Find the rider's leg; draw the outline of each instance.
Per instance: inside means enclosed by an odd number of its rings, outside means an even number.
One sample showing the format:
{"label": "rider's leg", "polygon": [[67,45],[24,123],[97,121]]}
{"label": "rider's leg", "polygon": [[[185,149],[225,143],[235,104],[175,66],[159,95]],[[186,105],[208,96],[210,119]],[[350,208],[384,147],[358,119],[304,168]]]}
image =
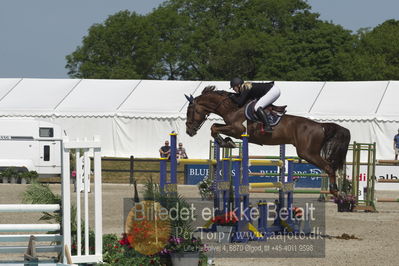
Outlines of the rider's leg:
{"label": "rider's leg", "polygon": [[260,107],[264,108],[269,105],[271,104],[278,99],[281,93],[279,88],[277,87],[279,86],[274,85],[265,95],[258,100],[254,107],[256,111],[259,107]]}
{"label": "rider's leg", "polygon": [[271,104],[280,97],[280,90],[277,86],[273,86],[266,95],[265,95],[258,100],[254,107],[256,111],[257,116],[260,118],[265,126],[264,130],[270,132],[272,131],[272,129],[263,108]]}
{"label": "rider's leg", "polygon": [[256,113],[259,119],[263,122],[264,126],[264,131],[268,132],[272,132],[272,127],[271,129],[270,123],[265,112],[262,107],[258,107],[260,108],[256,109]]}

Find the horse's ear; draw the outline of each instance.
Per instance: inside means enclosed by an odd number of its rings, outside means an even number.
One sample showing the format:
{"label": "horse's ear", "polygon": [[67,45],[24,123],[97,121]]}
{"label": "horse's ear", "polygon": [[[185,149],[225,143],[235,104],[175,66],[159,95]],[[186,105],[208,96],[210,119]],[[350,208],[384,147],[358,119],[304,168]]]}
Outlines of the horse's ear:
{"label": "horse's ear", "polygon": [[185,94],[186,99],[190,102],[188,103],[192,103],[194,99],[192,95],[190,95],[190,97],[186,95]]}

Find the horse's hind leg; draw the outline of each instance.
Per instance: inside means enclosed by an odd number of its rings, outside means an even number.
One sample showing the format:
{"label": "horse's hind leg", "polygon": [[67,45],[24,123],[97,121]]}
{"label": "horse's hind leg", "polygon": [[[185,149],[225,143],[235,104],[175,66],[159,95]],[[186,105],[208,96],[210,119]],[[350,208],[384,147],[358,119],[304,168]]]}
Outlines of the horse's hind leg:
{"label": "horse's hind leg", "polygon": [[331,166],[331,164],[320,156],[319,153],[313,153],[303,152],[297,151],[299,156],[304,159],[308,162],[318,167],[323,170],[328,174],[330,182],[330,188],[329,186],[330,193],[337,197],[338,195],[338,188],[336,182],[336,176],[335,172]]}

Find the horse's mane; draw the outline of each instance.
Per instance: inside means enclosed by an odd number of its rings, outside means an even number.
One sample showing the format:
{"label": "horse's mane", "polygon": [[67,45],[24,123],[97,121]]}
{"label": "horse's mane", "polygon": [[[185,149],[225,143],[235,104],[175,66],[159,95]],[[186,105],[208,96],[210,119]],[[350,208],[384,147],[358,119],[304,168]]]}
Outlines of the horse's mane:
{"label": "horse's mane", "polygon": [[225,91],[220,90],[216,90],[216,86],[212,85],[208,86],[206,86],[203,90],[201,94],[201,95],[212,94],[216,94],[222,96],[229,97],[232,93]]}

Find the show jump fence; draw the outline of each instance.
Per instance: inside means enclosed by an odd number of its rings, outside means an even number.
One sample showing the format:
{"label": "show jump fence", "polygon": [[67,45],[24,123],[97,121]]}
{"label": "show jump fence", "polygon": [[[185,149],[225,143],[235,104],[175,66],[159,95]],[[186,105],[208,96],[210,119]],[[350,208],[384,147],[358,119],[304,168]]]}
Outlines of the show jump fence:
{"label": "show jump fence", "polygon": [[[20,235],[16,234],[0,235],[0,242],[22,242],[29,241],[29,247],[25,246],[0,246],[0,253],[18,253],[26,251],[25,256],[25,261],[37,262],[38,258],[34,255],[38,252],[59,252],[61,255],[61,262],[66,264],[77,263],[97,263],[102,261],[102,190],[101,167],[101,147],[99,139],[95,138],[90,141],[71,141],[67,139],[57,140],[62,148],[62,154],[60,155],[62,159],[62,205],[54,204],[0,204],[0,213],[11,212],[17,213],[36,212],[60,212],[62,216],[62,224],[0,224],[0,232],[12,233],[53,232],[58,232],[54,234],[28,234]],[[83,180],[88,180],[91,168],[89,155],[94,155],[94,223],[95,243],[94,254],[90,254],[89,243],[89,199],[88,195],[90,186],[86,181],[84,185],[82,201],[81,203],[81,193],[76,193],[76,217],[77,231],[76,240],[77,254],[72,256],[70,253],[72,243],[71,220],[71,191],[70,160],[71,152],[75,152],[76,158],[80,158],[82,152],[84,165],[81,165],[82,161],[76,160],[77,176],[82,176]],[[56,242],[56,245],[31,245],[36,242]],[[82,233],[81,226],[84,221],[84,254],[82,254]],[[82,191],[79,186],[76,191]],[[83,216],[81,205],[83,206]],[[80,186],[80,182],[76,182]]]}

